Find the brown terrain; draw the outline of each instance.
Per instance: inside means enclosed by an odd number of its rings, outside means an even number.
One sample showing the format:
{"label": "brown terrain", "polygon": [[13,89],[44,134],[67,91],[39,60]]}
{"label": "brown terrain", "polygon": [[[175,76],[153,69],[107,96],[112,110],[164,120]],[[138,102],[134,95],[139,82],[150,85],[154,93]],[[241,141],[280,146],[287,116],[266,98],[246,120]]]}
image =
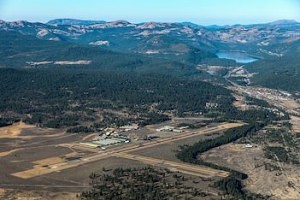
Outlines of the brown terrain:
{"label": "brown terrain", "polygon": [[[0,161],[1,165],[0,180],[0,194],[2,199],[71,199],[75,198],[77,194],[89,188],[89,175],[93,172],[100,172],[104,167],[107,169],[135,167],[150,165],[161,168],[165,168],[188,175],[199,182],[199,186],[208,188],[216,195],[215,189],[209,188],[209,180],[228,176],[228,172],[212,169],[207,167],[183,163],[169,157],[156,158],[153,153],[146,155],[138,155],[137,152],[151,152],[158,149],[167,147],[173,158],[176,152],[172,150],[186,141],[192,142],[219,134],[226,129],[243,125],[239,123],[223,123],[197,129],[186,130],[181,133],[173,133],[172,138],[162,133],[162,137],[149,141],[139,140],[126,144],[122,144],[109,147],[105,150],[94,148],[89,148],[80,144],[94,137],[95,135],[66,134],[63,130],[37,128],[20,122],[11,126],[0,128]],[[136,130],[146,134],[153,134],[155,131],[153,126]]]}
{"label": "brown terrain", "polygon": [[[272,196],[272,199],[300,199],[300,191],[298,186],[300,185],[300,170],[298,167],[291,164],[281,163],[264,158],[263,146],[258,146],[250,148],[246,148],[244,144],[229,144],[218,148],[208,151],[204,153],[200,156],[201,158],[211,162],[230,167],[234,169],[242,171],[249,175],[249,177],[245,183],[246,189],[252,192]],[[265,163],[269,163],[272,165],[277,166],[281,168],[281,170],[270,170],[266,169]]]}

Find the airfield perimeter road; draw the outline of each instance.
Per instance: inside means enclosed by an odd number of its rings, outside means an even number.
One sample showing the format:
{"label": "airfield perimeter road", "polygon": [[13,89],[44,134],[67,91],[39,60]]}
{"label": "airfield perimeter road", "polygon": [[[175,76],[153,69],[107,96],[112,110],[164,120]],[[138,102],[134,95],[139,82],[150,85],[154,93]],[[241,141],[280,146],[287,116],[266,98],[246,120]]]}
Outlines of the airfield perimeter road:
{"label": "airfield perimeter road", "polygon": [[170,169],[172,171],[178,171],[187,174],[195,175],[197,176],[209,178],[210,177],[225,177],[229,176],[229,172],[221,171],[222,170],[217,170],[207,167],[200,166],[198,165],[194,165],[176,162],[147,157],[143,156],[124,153],[119,153],[114,155],[117,157],[120,157],[129,159],[143,162],[143,163],[155,166],[158,166]]}
{"label": "airfield perimeter road", "polygon": [[244,125],[241,123],[222,123],[216,126],[208,128],[203,128],[194,132],[185,132],[174,136],[169,138],[160,138],[155,140],[149,141],[144,142],[139,144],[135,143],[128,144],[117,147],[101,152],[97,153],[75,160],[69,161],[65,161],[58,163],[46,166],[36,165],[31,169],[14,173],[12,175],[20,178],[27,179],[42,175],[64,170],[104,159],[110,157],[122,157],[133,160],[138,160],[148,164],[157,165],[162,163],[165,168],[175,169],[182,172],[205,177],[211,177],[216,176],[225,177],[229,175],[227,172],[206,167],[198,165],[194,165],[170,161],[162,160],[146,157],[129,154],[130,152],[157,146],[163,144],[169,143],[184,139],[201,135],[211,134],[226,130],[230,128],[238,127]]}

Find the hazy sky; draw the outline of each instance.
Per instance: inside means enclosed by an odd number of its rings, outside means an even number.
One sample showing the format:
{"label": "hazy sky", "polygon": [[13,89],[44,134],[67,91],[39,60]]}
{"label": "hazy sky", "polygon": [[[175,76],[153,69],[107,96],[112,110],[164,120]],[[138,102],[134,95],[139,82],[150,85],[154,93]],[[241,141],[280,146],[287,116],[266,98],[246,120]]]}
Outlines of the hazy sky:
{"label": "hazy sky", "polygon": [[22,20],[46,22],[51,19],[58,18],[68,18],[106,20],[106,21],[122,19],[132,22],[158,21],[171,22],[175,22],[190,21],[196,23],[205,25],[212,24],[234,24],[239,23],[243,24],[267,22],[274,21],[280,19],[294,19],[300,22],[300,0],[0,0],[0,19],[8,21]]}

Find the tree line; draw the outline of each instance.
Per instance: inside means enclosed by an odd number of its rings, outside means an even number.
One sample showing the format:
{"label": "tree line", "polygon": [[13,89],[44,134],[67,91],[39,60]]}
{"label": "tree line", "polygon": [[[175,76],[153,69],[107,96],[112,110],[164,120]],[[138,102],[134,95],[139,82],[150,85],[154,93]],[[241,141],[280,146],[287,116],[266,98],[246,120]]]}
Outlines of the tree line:
{"label": "tree line", "polygon": [[[229,91],[219,86],[215,86],[209,83],[200,81],[177,78],[165,75],[153,74],[138,74],[126,72],[120,72],[100,70],[76,69],[61,68],[61,69],[28,70],[6,69],[0,69],[0,89],[1,93],[0,98],[0,113],[12,113],[29,123],[55,128],[80,126],[84,122],[92,122],[97,121],[97,113],[107,110],[123,111],[129,113],[128,121],[133,119],[142,124],[156,123],[169,119],[161,113],[167,111],[177,113],[191,112],[204,113],[208,112],[205,106],[207,102],[214,102],[219,105],[217,109],[221,112],[227,107],[230,107],[233,99]],[[116,116],[117,120],[112,123],[122,123],[122,117]]]}

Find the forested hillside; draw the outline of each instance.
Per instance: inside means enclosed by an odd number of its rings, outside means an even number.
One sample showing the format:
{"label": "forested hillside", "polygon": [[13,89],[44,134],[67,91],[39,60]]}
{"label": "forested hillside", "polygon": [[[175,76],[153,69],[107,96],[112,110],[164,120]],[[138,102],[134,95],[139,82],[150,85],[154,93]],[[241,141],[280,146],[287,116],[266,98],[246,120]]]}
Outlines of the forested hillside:
{"label": "forested hillside", "polygon": [[[67,61],[86,60],[90,60],[96,65],[100,68],[122,66],[126,67],[127,65],[140,62],[136,56],[124,55],[105,50],[98,48],[89,47],[76,45],[65,42],[50,41],[37,39],[38,38],[13,32],[0,31],[0,55],[2,59],[0,61],[0,65],[3,67],[18,67],[16,68],[32,67],[29,62],[56,61]],[[51,64],[40,65],[36,64],[35,68],[39,66],[42,67],[48,66]]]}
{"label": "forested hillside", "polygon": [[[149,73],[170,74],[178,76],[192,75],[197,77],[197,75],[206,77],[208,74],[199,71],[192,65],[187,62],[179,62],[172,59],[170,60],[163,58],[155,58],[134,54],[127,54],[114,52],[97,47],[72,44],[67,42],[42,40],[32,36],[24,35],[14,32],[0,31],[0,55],[2,59],[0,61],[0,67],[17,68],[56,68],[54,67],[90,68],[102,70],[110,70],[127,71],[145,73]],[[188,58],[181,59],[182,61],[187,60],[199,60],[201,52],[192,52]],[[75,63],[82,61],[84,63]],[[207,56],[203,53],[203,57]]]}
{"label": "forested hillside", "polygon": [[153,74],[137,74],[125,72],[106,71],[82,69],[61,69],[45,69],[41,70],[33,69],[26,70],[8,69],[0,69],[0,88],[1,92],[0,99],[0,110],[3,116],[12,117],[14,116],[25,120],[30,123],[34,123],[51,127],[65,127],[96,123],[100,126],[125,124],[130,121],[142,124],[154,123],[168,118],[161,113],[168,111],[178,115],[182,115],[186,112],[200,113],[210,112],[206,108],[206,103],[216,103],[219,105],[215,110],[221,112],[231,106],[232,98],[229,91],[221,87],[214,86],[206,82],[184,80],[165,75]]}
{"label": "forested hillside", "polygon": [[[277,57],[266,58],[252,64],[246,66],[249,71],[256,73],[252,80],[254,84],[272,88],[276,88],[294,92],[296,91],[300,91],[300,59],[299,54],[300,56],[300,42],[298,41],[288,44],[290,45],[280,45],[283,51],[285,52],[283,56]],[[275,45],[274,49],[279,49],[279,45]]]}

